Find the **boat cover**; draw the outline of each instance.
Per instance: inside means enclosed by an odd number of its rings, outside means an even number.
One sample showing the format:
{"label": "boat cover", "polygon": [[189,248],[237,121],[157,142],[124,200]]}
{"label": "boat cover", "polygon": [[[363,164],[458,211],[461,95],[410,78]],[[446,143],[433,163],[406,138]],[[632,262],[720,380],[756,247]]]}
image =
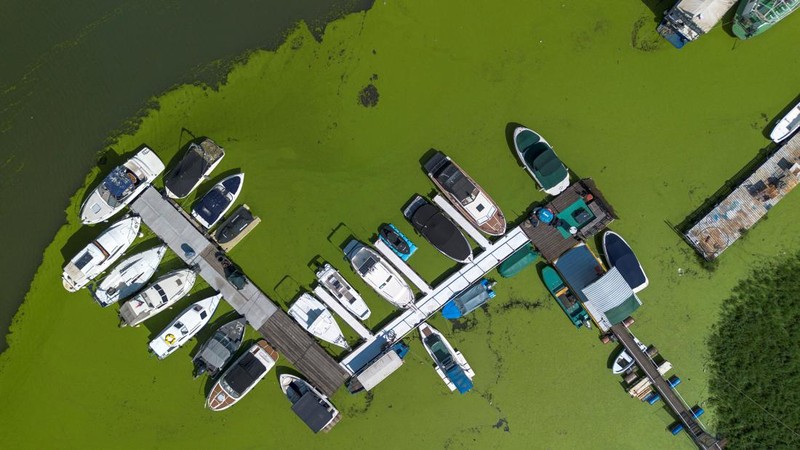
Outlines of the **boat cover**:
{"label": "boat cover", "polygon": [[473,381],[469,378],[461,367],[455,364],[454,366],[447,370],[446,375],[449,380],[454,384],[459,393],[463,394],[467,392],[473,388]]}
{"label": "boat cover", "polygon": [[223,334],[219,336],[215,334],[203,350],[203,352],[198,356],[206,362],[206,366],[215,370],[221,368],[231,356],[231,349],[228,348],[231,344],[229,340]]}
{"label": "boat cover", "polygon": [[472,253],[471,249],[465,237],[452,222],[438,207],[429,203],[419,207],[414,213],[411,219],[413,225],[429,242],[446,255],[458,261],[463,261],[469,258]]}
{"label": "boat cover", "polygon": [[243,205],[242,205],[227,219],[222,223],[216,233],[216,240],[221,244],[229,242],[238,236],[254,219],[254,217],[250,211]]}
{"label": "boat cover", "polygon": [[610,266],[616,268],[621,274],[625,280],[633,290],[638,290],[638,288],[647,283],[647,278],[638,260],[630,247],[626,244],[624,240],[614,233],[607,233],[603,235],[606,258]]}
{"label": "boat cover", "polygon": [[464,173],[441,152],[437,152],[424,164],[425,170],[442,185],[444,189],[454,195],[460,202],[471,201],[476,187]]}
{"label": "boat cover", "polygon": [[219,216],[225,209],[228,205],[229,201],[221,189],[216,186],[204,195],[194,207],[194,211],[208,223],[212,223],[216,221]]}
{"label": "boat cover", "polygon": [[235,393],[240,395],[248,389],[257,380],[265,373],[267,369],[260,360],[251,353],[247,352],[243,356],[231,369],[225,377],[225,380]]}
{"label": "boat cover", "polygon": [[399,356],[397,352],[392,350],[386,353],[373,362],[369,366],[356,376],[357,379],[365,390],[369,391],[403,365],[403,359]]}
{"label": "boat cover", "polygon": [[580,244],[562,255],[554,262],[554,266],[566,283],[578,297],[581,302],[586,302],[586,298],[583,292],[583,289],[597,280],[604,273],[604,269],[599,263],[587,246],[584,244]]}
{"label": "boat cover", "polygon": [[192,143],[184,156],[171,172],[165,178],[165,187],[175,195],[180,198],[187,196],[192,189],[205,174],[209,167],[215,160],[204,157],[204,151],[202,147],[194,143]]}
{"label": "boat cover", "polygon": [[640,306],[641,302],[616,267],[614,267],[595,282],[583,288],[582,292],[585,297],[584,305],[588,311],[602,328],[609,328],[613,325],[621,322],[635,311]]}
{"label": "boat cover", "polygon": [[539,254],[532,245],[528,245],[515,252],[498,267],[498,273],[505,278],[510,278],[522,271],[526,267],[534,262],[538,258]]}
{"label": "boat cover", "polygon": [[128,174],[128,169],[123,166],[117,166],[104,180],[104,185],[108,190],[109,192],[116,200],[121,201],[129,194],[130,190],[135,184],[134,180],[135,176],[131,175],[130,177]]}
{"label": "boat cover", "polygon": [[312,391],[306,391],[297,402],[292,405],[292,411],[315,433],[320,431],[333,419],[334,415],[321,401]]}
{"label": "boat cover", "polygon": [[[558,158],[552,148],[547,147],[538,154],[532,162],[531,168],[544,189],[549,189],[555,186],[569,176],[567,170]],[[529,149],[525,154],[527,159]]]}

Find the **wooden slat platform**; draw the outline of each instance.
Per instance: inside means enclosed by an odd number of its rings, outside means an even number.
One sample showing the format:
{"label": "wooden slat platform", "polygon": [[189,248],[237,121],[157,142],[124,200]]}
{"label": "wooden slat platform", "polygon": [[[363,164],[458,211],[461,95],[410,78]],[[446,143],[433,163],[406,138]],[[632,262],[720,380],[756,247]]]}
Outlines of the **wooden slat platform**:
{"label": "wooden slat platform", "polygon": [[796,187],[800,178],[800,134],[797,134],[778,149],[745,180],[707,214],[692,225],[684,234],[687,241],[708,261],[716,258],[762,218],[785,196]]}

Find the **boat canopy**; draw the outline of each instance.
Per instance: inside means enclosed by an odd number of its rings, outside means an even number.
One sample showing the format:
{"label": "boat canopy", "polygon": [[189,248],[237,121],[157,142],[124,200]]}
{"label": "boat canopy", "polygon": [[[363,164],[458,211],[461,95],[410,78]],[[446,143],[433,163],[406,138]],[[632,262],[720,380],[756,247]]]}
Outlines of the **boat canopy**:
{"label": "boat canopy", "polygon": [[453,384],[459,392],[459,393],[463,394],[471,390],[473,386],[473,381],[469,378],[461,367],[457,365],[455,365],[449,369],[446,374],[447,377]]}
{"label": "boat canopy", "polygon": [[122,201],[129,194],[132,187],[138,182],[138,178],[125,167],[123,166],[118,166],[106,177],[103,184],[115,200]]}
{"label": "boat canopy", "polygon": [[212,165],[224,156],[224,151],[212,141],[207,139],[199,145],[196,143],[191,143],[186,153],[169,175],[165,176],[165,187],[181,199],[191,192],[191,191],[207,173]]}
{"label": "boat canopy", "polygon": [[310,390],[304,393],[292,406],[292,410],[315,434],[326,427],[334,417],[334,413]]}
{"label": "boat canopy", "polygon": [[615,267],[590,285],[582,289],[585,298],[584,305],[595,320],[602,328],[608,328],[612,325],[619,323],[629,316],[642,304],[617,268]]}
{"label": "boat canopy", "polygon": [[472,252],[466,240],[458,229],[448,217],[437,207],[428,203],[417,208],[412,217],[412,223],[417,230],[436,247],[448,256],[460,261],[465,260],[471,256]]}
{"label": "boat canopy", "polygon": [[237,395],[241,395],[261,377],[267,370],[267,369],[259,359],[251,353],[248,352],[240,359],[225,377],[225,381],[228,385]]}
{"label": "boat canopy", "polygon": [[[541,183],[544,189],[552,188],[568,177],[568,172],[553,150],[548,146],[539,153],[532,162],[531,167],[537,178]],[[531,150],[526,151],[526,159],[528,154]]]}
{"label": "boat canopy", "polygon": [[539,254],[532,245],[528,245],[515,252],[499,266],[498,271],[501,277],[508,278],[512,277],[521,272],[526,267],[534,262],[538,258]]}
{"label": "boat canopy", "polygon": [[205,361],[208,366],[215,368],[221,368],[227,361],[236,347],[222,332],[214,335],[211,341],[207,345],[200,356]]}
{"label": "boat canopy", "polygon": [[617,234],[608,232],[603,236],[606,255],[609,265],[618,269],[623,277],[634,291],[637,292],[647,286],[648,280],[637,258],[627,243]]}
{"label": "boat canopy", "polygon": [[398,355],[396,351],[392,350],[382,356],[356,376],[357,379],[365,390],[369,391],[398,369],[403,365],[403,359]]}

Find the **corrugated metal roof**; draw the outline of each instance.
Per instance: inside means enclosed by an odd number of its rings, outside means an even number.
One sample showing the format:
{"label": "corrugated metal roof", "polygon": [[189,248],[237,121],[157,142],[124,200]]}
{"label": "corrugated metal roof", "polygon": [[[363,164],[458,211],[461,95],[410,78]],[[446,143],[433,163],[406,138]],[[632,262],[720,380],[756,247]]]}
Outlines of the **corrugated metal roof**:
{"label": "corrugated metal roof", "polygon": [[641,303],[616,267],[612,269],[592,284],[582,289],[585,300],[585,304],[599,324],[609,326],[621,322],[639,307]]}

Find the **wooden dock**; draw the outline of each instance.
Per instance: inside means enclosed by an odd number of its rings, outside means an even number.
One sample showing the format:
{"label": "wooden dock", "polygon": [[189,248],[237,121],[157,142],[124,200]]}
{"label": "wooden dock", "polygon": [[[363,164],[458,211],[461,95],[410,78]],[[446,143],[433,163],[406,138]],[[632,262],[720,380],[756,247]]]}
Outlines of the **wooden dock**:
{"label": "wooden dock", "polygon": [[148,187],[130,206],[131,210],[142,218],[143,222],[177,254],[188,266],[193,268],[213,288],[222,294],[224,299],[256,329],[291,363],[307,377],[309,381],[323,393],[330,396],[344,383],[347,373],[313,338],[239,271],[222,249],[215,245],[200,229],[186,212],[173,202],[165,197],[153,187]]}
{"label": "wooden dock", "polygon": [[684,234],[685,239],[707,260],[715,259],[762,218],[785,196],[796,187],[800,178],[800,134],[797,134],[778,149],[744,181],[740,184],[725,198],[714,206],[708,214],[696,221]]}
{"label": "wooden dock", "polygon": [[521,224],[522,229],[545,260],[552,262],[568,250],[598,233],[617,217],[610,205],[596,186],[592,179],[583,179],[574,183],[545,206],[551,210],[557,215],[571,207],[579,200],[583,199],[594,217],[587,223],[580,227],[575,235],[565,235],[557,227],[541,224],[534,227],[527,219]]}

